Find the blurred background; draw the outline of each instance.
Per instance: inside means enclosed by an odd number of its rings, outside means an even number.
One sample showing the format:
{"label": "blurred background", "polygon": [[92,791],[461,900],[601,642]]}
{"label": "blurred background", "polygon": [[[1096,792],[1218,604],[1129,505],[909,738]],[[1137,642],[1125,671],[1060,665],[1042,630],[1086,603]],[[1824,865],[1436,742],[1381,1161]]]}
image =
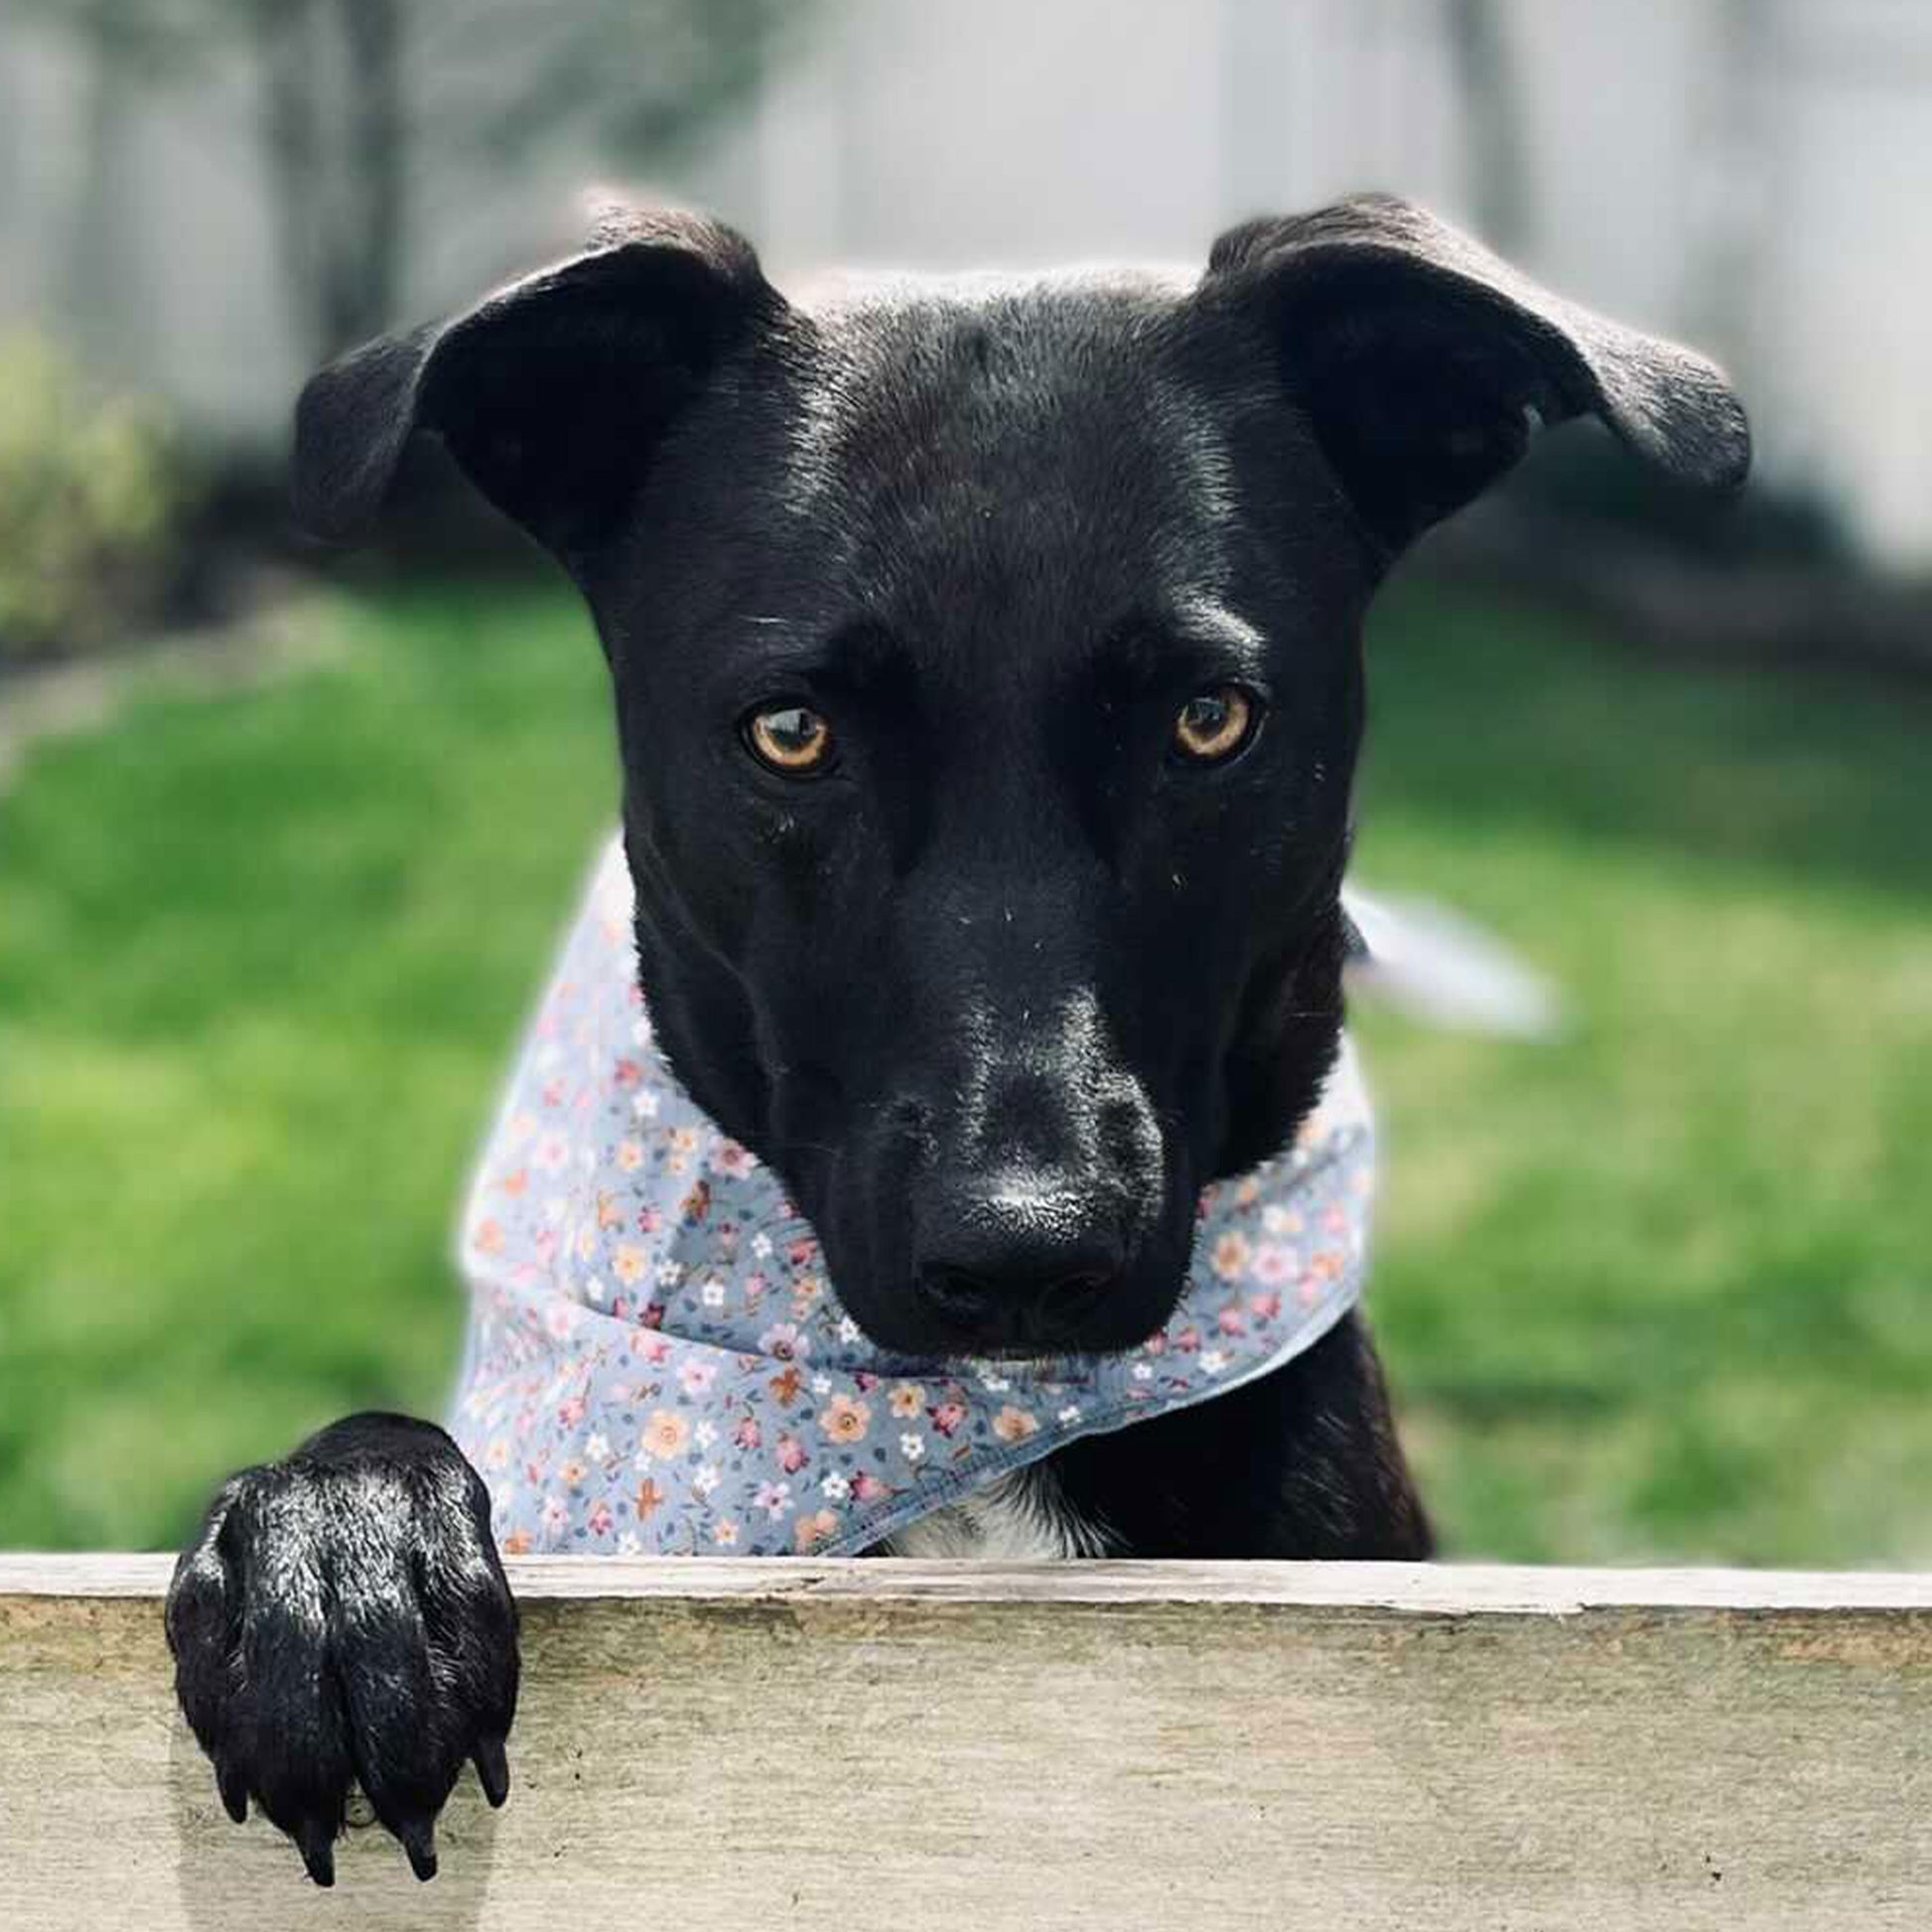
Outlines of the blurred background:
{"label": "blurred background", "polygon": [[712,208],[749,230],[780,287],[826,262],[970,267],[1138,256],[1195,262],[1228,221],[1378,186],[1430,203],[1576,298],[1716,352],[1752,409],[1761,467],[1744,501],[1721,508],[1660,491],[1591,427],[1558,432],[1499,494],[1427,541],[1388,590],[1370,638],[1373,715],[1357,877],[1477,918],[1560,988],[1568,1020],[1553,1039],[1504,1039],[1362,1016],[1388,1146],[1371,1308],[1449,1554],[1516,1559],[1932,1566],[1932,332],[1931,4],[1889,0],[1002,0],[940,9],[870,0],[10,0],[0,18],[0,1547],[167,1546],[183,1536],[216,1477],[353,1407],[442,1412],[462,1325],[450,1227],[495,1089],[618,789],[602,675],[587,623],[543,561],[423,460],[382,549],[349,562],[303,548],[285,522],[285,422],[300,379],[334,350],[445,309],[573,241],[590,181]]}

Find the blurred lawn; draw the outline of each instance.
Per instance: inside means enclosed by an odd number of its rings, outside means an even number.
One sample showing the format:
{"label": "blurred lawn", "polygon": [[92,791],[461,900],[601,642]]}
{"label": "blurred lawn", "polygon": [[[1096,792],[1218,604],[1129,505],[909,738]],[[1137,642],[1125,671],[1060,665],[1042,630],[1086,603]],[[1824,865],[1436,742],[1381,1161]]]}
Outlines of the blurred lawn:
{"label": "blurred lawn", "polygon": [[[1362,1024],[1386,1127],[1388,1195],[1371,1298],[1419,1461],[1452,1555],[1579,1561],[1679,1557],[1823,1565],[1932,1561],[1932,761],[1922,701],[1823,682],[1651,669],[1541,619],[1409,589],[1386,601],[1371,643],[1376,715],[1360,875],[1381,887],[1430,893],[1492,925],[1564,984],[1578,1024],[1555,1047],[1447,1036],[1374,1016]],[[441,1411],[462,1317],[447,1253],[460,1187],[512,1044],[617,793],[601,667],[586,624],[560,597],[424,592],[323,609],[342,645],[329,666],[219,700],[150,692],[95,736],[43,746],[0,808],[0,1547],[171,1545],[217,1476],[354,1406]]]}

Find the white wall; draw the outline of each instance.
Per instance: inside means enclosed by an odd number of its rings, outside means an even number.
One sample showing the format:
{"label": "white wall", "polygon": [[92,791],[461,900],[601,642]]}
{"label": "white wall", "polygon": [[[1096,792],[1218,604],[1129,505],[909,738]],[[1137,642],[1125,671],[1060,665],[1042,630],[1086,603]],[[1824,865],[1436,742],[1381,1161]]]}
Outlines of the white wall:
{"label": "white wall", "polygon": [[[829,0],[803,60],[776,72],[757,108],[652,186],[740,219],[780,277],[834,260],[941,266],[1037,263],[1114,255],[1198,260],[1219,226],[1261,208],[1307,207],[1352,187],[1392,187],[1466,218],[1471,206],[1460,102],[1432,0]],[[1885,555],[1932,562],[1932,5],[1920,0],[1503,0],[1529,158],[1527,263],[1565,291],[1633,321],[1687,335],[1730,360],[1746,390],[1767,467],[1824,482]],[[278,423],[301,370],[281,309],[240,74],[184,99],[159,98],[129,113],[121,366],[206,420],[236,429]],[[83,77],[26,30],[0,25],[0,316],[54,313]],[[410,297],[414,314],[460,299],[565,235],[571,188],[597,173],[595,157],[555,146],[513,182],[429,181]]]}

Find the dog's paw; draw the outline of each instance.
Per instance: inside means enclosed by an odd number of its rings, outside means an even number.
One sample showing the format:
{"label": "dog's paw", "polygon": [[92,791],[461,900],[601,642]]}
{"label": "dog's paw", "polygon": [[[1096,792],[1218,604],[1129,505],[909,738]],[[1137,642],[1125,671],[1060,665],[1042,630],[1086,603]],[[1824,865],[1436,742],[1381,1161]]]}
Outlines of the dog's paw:
{"label": "dog's paw", "polygon": [[181,1706],[214,1770],[224,1807],[240,1823],[250,1799],[297,1844],[312,1879],[329,1886],[351,1784],[359,1785],[379,1820],[400,1841],[419,1879],[436,1872],[435,1822],[467,1759],[474,1762],[488,1802],[499,1806],[507,1794],[506,1738],[514,1714],[519,1668],[516,1613],[494,1545],[484,1484],[442,1431],[398,1416],[356,1416],[320,1433],[285,1461],[241,1471],[219,1490],[196,1539],[178,1561],[165,1611]]}

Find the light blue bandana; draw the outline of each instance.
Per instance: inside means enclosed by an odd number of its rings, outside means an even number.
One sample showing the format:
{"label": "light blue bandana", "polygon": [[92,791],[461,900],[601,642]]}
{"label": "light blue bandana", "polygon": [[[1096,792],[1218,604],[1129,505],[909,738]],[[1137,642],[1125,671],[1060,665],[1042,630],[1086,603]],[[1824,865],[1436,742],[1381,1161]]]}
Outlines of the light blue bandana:
{"label": "light blue bandana", "polygon": [[635,976],[628,870],[614,840],[539,1011],[479,1173],[460,1241],[474,1309],[452,1433],[491,1489],[495,1535],[506,1553],[854,1554],[1069,1442],[1201,1402],[1281,1366],[1315,1342],[1359,1298],[1373,1157],[1369,1111],[1346,1044],[1320,1104],[1290,1150],[1239,1178],[1206,1187],[1186,1287],[1171,1321],[1125,1354],[1024,1365],[886,1357],[840,1308],[813,1233],[772,1173],[713,1125],[684,1091],[657,1050]]}

